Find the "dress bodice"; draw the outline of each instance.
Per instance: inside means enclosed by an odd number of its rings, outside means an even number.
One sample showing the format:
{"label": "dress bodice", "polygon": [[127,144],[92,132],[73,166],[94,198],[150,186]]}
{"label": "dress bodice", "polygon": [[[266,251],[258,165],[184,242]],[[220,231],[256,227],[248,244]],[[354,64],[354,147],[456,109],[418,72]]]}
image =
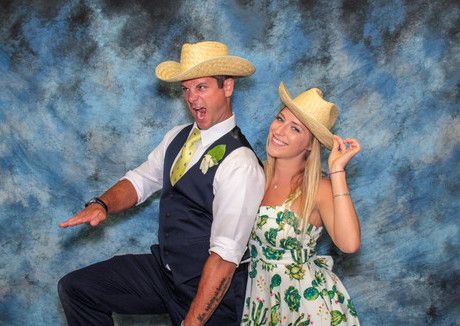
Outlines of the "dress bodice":
{"label": "dress bodice", "polygon": [[[304,228],[301,222],[295,212],[291,211],[291,204],[297,196],[295,196],[285,201],[283,204],[274,206],[264,205],[260,206],[255,226],[252,232],[250,246],[251,250],[255,251],[257,247],[263,251],[261,253],[266,261],[274,260],[278,263],[292,263],[292,260],[299,264],[307,262],[311,257],[315,256],[316,250],[315,250],[317,241],[321,234],[323,228],[307,223]],[[253,255],[257,254],[253,251]]]}
{"label": "dress bodice", "polygon": [[331,256],[316,256],[316,245],[323,228],[307,223],[304,228],[290,206],[295,197],[280,205],[274,206],[260,206],[249,244],[251,255],[251,260],[242,325],[248,326],[261,325],[277,326],[282,325],[359,325],[356,310],[345,288],[338,278],[332,271],[333,262]]}

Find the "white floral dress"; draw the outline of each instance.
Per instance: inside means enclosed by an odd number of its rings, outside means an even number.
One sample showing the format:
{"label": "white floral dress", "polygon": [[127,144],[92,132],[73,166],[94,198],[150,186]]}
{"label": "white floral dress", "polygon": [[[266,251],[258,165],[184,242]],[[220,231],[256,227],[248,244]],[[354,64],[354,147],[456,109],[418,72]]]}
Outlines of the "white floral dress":
{"label": "white floral dress", "polygon": [[359,325],[356,310],[344,286],[335,274],[331,271],[333,263],[331,256],[317,256],[315,252],[316,243],[323,228],[309,224],[301,242],[302,231],[299,229],[295,213],[289,210],[292,199],[280,206],[260,206],[258,215],[249,244],[251,256],[242,325],[254,326],[261,325],[290,325],[294,326],[317,325]]}

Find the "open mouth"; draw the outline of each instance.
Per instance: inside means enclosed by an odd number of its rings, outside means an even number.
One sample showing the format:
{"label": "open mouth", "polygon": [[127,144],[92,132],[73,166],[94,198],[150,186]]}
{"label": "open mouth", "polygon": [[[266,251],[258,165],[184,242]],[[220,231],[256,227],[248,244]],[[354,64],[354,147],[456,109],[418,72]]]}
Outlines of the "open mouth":
{"label": "open mouth", "polygon": [[202,107],[198,108],[193,108],[193,110],[195,113],[195,115],[197,120],[203,120],[206,116],[207,111],[206,108]]}
{"label": "open mouth", "polygon": [[273,141],[271,142],[278,146],[285,146],[288,144],[275,137],[276,136],[272,136],[271,140]]}

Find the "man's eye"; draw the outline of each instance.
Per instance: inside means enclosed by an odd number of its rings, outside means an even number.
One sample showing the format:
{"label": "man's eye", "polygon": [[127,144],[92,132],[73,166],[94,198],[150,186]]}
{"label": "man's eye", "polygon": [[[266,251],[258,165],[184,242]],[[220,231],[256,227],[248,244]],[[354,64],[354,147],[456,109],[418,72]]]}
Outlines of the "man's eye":
{"label": "man's eye", "polygon": [[182,87],[182,91],[185,92],[188,90],[186,87]]}
{"label": "man's eye", "polygon": [[283,118],[280,116],[278,116],[277,115],[276,120],[281,121],[283,121]]}
{"label": "man's eye", "polygon": [[296,133],[300,133],[300,129],[296,127],[292,127],[292,131],[293,129]]}

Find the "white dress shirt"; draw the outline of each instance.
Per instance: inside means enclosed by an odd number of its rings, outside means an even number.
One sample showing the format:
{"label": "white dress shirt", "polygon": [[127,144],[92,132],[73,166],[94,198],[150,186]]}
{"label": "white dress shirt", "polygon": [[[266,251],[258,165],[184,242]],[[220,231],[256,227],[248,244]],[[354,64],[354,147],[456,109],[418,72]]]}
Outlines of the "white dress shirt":
{"label": "white dress shirt", "polygon": [[[246,249],[247,243],[256,217],[257,211],[264,194],[265,179],[263,170],[259,164],[256,156],[248,147],[241,147],[231,152],[218,166],[213,182],[213,190],[214,198],[212,210],[213,214],[213,220],[210,239],[210,251],[214,252],[227,261],[239,264]],[[163,182],[163,169],[166,150],[172,141],[186,125],[182,125],[174,128],[167,133],[161,142],[149,155],[147,160],[135,169],[127,172],[123,179],[129,180],[136,190],[139,204],[143,202],[151,195],[162,188]],[[201,139],[198,143],[196,150],[189,163],[187,169],[197,163],[209,146],[236,126],[234,115],[228,119],[219,123],[206,130],[201,130]]]}

